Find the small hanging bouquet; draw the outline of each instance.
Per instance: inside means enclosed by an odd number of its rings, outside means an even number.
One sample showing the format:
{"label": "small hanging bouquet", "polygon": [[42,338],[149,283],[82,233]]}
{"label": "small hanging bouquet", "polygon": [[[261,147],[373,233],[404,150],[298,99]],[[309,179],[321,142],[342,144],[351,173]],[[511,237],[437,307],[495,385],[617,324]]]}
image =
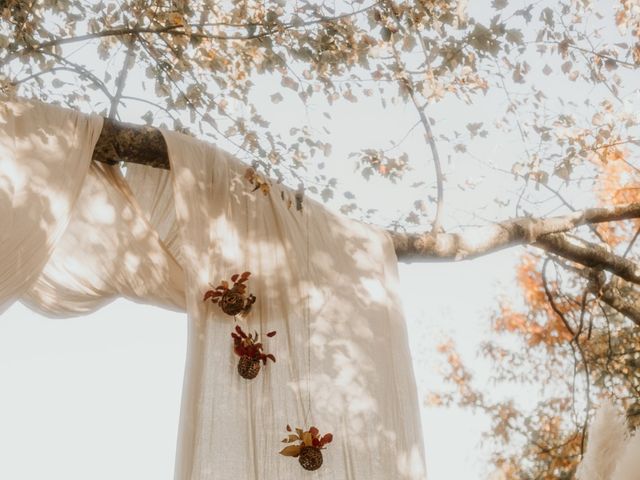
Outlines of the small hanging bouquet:
{"label": "small hanging bouquet", "polygon": [[[258,341],[259,337],[257,332],[254,332],[253,336],[244,332],[240,326],[236,326],[235,331],[231,333],[234,343],[234,353],[240,357],[238,364],[238,372],[244,379],[254,379],[258,374],[261,367],[260,362],[266,365],[268,360],[276,361],[274,354],[265,354],[263,351],[263,344]],[[277,333],[273,331],[266,334],[267,337],[272,337]]]}
{"label": "small hanging bouquet", "polygon": [[291,428],[288,424],[286,430],[291,433],[281,441],[284,443],[295,443],[282,449],[279,454],[286,456],[297,457],[301,466],[306,470],[313,471],[319,469],[323,462],[322,449],[333,440],[333,436],[330,432],[321,437],[318,428],[312,426],[307,432],[297,427],[294,434]]}
{"label": "small hanging bouquet", "polygon": [[229,282],[223,280],[215,289],[205,292],[203,301],[211,300],[214,303],[219,305],[223,312],[231,316],[235,316],[241,313],[246,314],[250,311],[251,307],[256,301],[256,297],[252,294],[247,294],[247,282],[251,273],[245,272],[241,274],[235,274],[231,277],[232,287],[229,286]]}

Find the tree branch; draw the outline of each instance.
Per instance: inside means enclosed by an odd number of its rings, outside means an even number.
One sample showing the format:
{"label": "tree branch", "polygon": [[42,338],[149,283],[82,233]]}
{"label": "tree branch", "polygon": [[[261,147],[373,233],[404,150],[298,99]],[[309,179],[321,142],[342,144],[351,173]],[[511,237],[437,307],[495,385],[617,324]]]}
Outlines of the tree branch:
{"label": "tree branch", "polygon": [[[405,234],[395,232],[391,233],[398,256],[402,261],[457,260],[470,259],[516,245],[537,244],[543,249],[555,247],[559,252],[564,245],[557,239],[545,241],[545,236],[568,231],[582,225],[624,220],[634,218],[640,218],[640,203],[633,203],[628,205],[596,208],[573,212],[564,216],[539,219],[526,217],[514,219],[478,229],[472,233],[466,234],[445,233],[436,235],[429,233]],[[621,264],[617,266],[633,279],[637,274],[628,269],[629,265]],[[598,265],[606,264],[606,257],[601,254]]]}
{"label": "tree branch", "polygon": [[589,281],[590,286],[590,290],[596,294],[598,299],[605,303],[618,312],[640,326],[640,297],[636,292],[633,285],[614,275],[607,283],[604,273],[592,268],[574,268],[564,265],[564,267],[570,269]]}
{"label": "tree branch", "polygon": [[579,263],[585,267],[594,268],[598,270],[606,270],[628,281],[636,284],[640,284],[640,269],[636,263],[615,254],[605,247],[578,238],[556,233],[540,236],[533,245],[539,247],[548,252],[553,253],[569,260]]}
{"label": "tree branch", "polygon": [[159,130],[153,127],[136,125],[120,122],[110,119],[105,119],[102,131],[93,152],[93,160],[109,164],[115,164],[121,162],[136,163],[162,169],[169,169],[169,163],[167,147],[164,138]]}
{"label": "tree branch", "polygon": [[116,92],[111,102],[109,114],[109,119],[115,119],[117,115],[117,110],[120,103],[125,84],[126,79],[135,57],[135,41],[132,37],[129,42],[122,68],[116,82]]}
{"label": "tree branch", "polygon": [[640,300],[637,295],[631,295],[622,293],[632,291],[631,285],[618,278],[614,277],[611,281],[602,286],[600,299],[614,309],[631,320],[640,327]]}
{"label": "tree branch", "polygon": [[[455,261],[474,258],[516,245],[534,244],[539,247],[583,264],[609,270],[630,281],[640,284],[640,271],[628,260],[615,256],[603,247],[582,241],[582,251],[577,242],[547,235],[566,232],[583,225],[640,218],[640,202],[619,206],[595,208],[573,212],[564,216],[539,219],[526,217],[513,219],[471,231],[465,234],[429,232],[425,233],[408,233],[390,232],[398,258],[403,262],[428,261]],[[135,125],[106,119],[102,132],[94,150],[93,160],[113,164],[121,161],[146,165],[158,168],[169,169],[167,146],[159,130],[153,127]]]}
{"label": "tree branch", "polygon": [[[224,41],[231,40],[257,40],[278,33],[282,30],[301,29],[314,25],[334,22],[364,13],[380,4],[382,0],[378,0],[369,5],[353,11],[334,16],[324,16],[311,20],[299,22],[288,22],[277,25],[266,23],[247,23],[241,24],[219,23],[191,23],[186,25],[174,24],[162,26],[146,27],[137,26],[133,27],[123,26],[91,33],[69,37],[59,37],[41,43],[29,45],[18,51],[11,52],[7,57],[1,60],[1,64],[6,64],[19,57],[38,51],[47,49],[51,47],[108,37],[143,34],[164,34],[176,36],[186,36],[190,38],[220,40]],[[204,27],[228,27],[251,30],[261,26],[263,31],[247,35],[235,35],[204,33]],[[201,32],[187,32],[184,27],[201,29]]]}

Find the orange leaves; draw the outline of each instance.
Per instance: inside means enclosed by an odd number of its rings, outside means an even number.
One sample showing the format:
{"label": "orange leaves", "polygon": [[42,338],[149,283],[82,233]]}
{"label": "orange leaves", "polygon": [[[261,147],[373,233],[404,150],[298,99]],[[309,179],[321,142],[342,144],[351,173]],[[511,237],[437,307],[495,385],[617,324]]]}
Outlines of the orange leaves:
{"label": "orange leaves", "polygon": [[[475,389],[471,383],[473,378],[470,372],[464,364],[452,340],[448,339],[437,346],[437,351],[445,356],[446,362],[443,369],[442,374],[447,381],[453,384],[457,391],[456,400],[460,405],[473,406],[477,404],[482,398],[482,394]],[[447,404],[451,402],[454,395],[434,393],[431,398],[435,405]]]}
{"label": "orange leaves", "polygon": [[[502,301],[498,312],[495,316],[493,326],[495,331],[512,333],[521,335],[529,346],[545,345],[549,347],[566,342],[571,340],[572,336],[556,313],[550,306],[544,289],[541,271],[541,263],[540,258],[529,254],[524,254],[517,268],[517,280],[524,298],[525,306],[522,312],[506,301]],[[563,300],[556,300],[556,306],[564,315],[576,311],[579,302],[577,298],[567,298]],[[549,282],[549,287],[553,292],[557,287],[554,282]]]}
{"label": "orange leaves", "polygon": [[619,30],[624,33],[629,31],[640,40],[640,11],[638,8],[637,0],[618,0],[619,8],[614,19]]}
{"label": "orange leaves", "polygon": [[[625,160],[627,152],[616,146],[607,154],[610,161],[602,162],[599,166],[596,184],[596,191],[599,202],[603,205],[621,205],[640,201],[640,175],[637,169],[632,168]],[[636,219],[635,221],[604,223],[596,226],[599,233],[609,245],[613,247],[629,240],[640,224]]]}

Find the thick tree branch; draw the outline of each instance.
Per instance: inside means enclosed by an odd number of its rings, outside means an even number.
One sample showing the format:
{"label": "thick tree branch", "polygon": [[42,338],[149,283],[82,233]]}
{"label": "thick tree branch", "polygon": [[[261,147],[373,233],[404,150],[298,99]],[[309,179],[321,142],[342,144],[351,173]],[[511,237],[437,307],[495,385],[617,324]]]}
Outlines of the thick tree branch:
{"label": "thick tree branch", "polygon": [[121,162],[136,163],[169,170],[169,164],[167,146],[161,133],[158,129],[152,127],[129,124],[120,122],[110,119],[105,119],[103,128],[93,153],[93,160],[110,164]]}
{"label": "thick tree branch", "polygon": [[[621,206],[595,208],[573,212],[568,215],[543,219],[529,218],[518,218],[478,229],[468,234],[441,234],[435,235],[430,233],[414,234],[391,233],[398,256],[402,261],[459,260],[469,259],[516,245],[540,243],[541,248],[555,246],[559,253],[562,246],[559,241],[544,241],[545,236],[569,231],[581,225],[617,221],[634,218],[640,218],[640,202]],[[605,264],[605,257],[601,256],[599,265]],[[619,264],[620,269],[625,269],[628,265]],[[635,274],[628,270],[627,274],[635,278]]]}
{"label": "thick tree branch", "polygon": [[[626,205],[587,209],[562,216],[543,219],[527,218],[518,218],[480,228],[465,234],[449,233],[408,233],[390,232],[398,258],[404,262],[427,261],[452,261],[470,259],[516,245],[531,244],[586,265],[607,269],[632,282],[640,282],[640,273],[633,263],[612,254],[602,247],[590,248],[591,244],[583,243],[583,250],[579,250],[577,241],[572,243],[564,237],[548,237],[548,235],[566,232],[583,225],[640,218],[640,202]],[[112,164],[120,161],[142,164],[158,168],[169,169],[167,147],[160,132],[156,128],[123,123],[107,119],[93,155],[94,160]],[[591,257],[585,247],[594,252],[595,257]]]}
{"label": "thick tree branch", "polygon": [[600,299],[614,309],[640,326],[640,299],[637,295],[625,293],[631,291],[631,286],[622,280],[615,277],[613,280],[603,285]]}
{"label": "thick tree branch", "polygon": [[640,326],[640,297],[637,293],[632,284],[614,275],[608,282],[605,274],[601,271],[591,268],[574,268],[564,265],[564,267],[570,269],[589,281],[590,289],[597,297],[600,300],[635,323],[636,325]]}
{"label": "thick tree branch", "polygon": [[564,258],[578,263],[586,267],[594,268],[598,270],[606,270],[628,281],[636,284],[640,284],[640,268],[636,263],[613,253],[608,249],[600,245],[589,242],[578,238],[560,234],[548,234],[538,238],[534,245]]}

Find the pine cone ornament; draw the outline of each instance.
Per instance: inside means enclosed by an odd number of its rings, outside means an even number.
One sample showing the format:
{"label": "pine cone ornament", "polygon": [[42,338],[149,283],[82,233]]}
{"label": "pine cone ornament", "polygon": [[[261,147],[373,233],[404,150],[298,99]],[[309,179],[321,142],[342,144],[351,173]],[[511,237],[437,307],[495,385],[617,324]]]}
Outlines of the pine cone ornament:
{"label": "pine cone ornament", "polygon": [[237,367],[239,375],[244,378],[250,380],[256,377],[260,371],[261,368],[260,361],[245,355],[241,356]]}
{"label": "pine cone ornament", "polygon": [[[263,351],[263,344],[259,341],[259,337],[258,333],[248,334],[243,331],[241,327],[237,325],[231,334],[234,344],[234,353],[240,357],[237,368],[239,375],[246,379],[250,380],[256,377],[260,371],[261,367],[260,361],[266,366],[268,360],[276,361],[274,354],[268,354]],[[277,332],[273,331],[266,334],[269,338],[274,336]]]}
{"label": "pine cone ornament", "polygon": [[298,459],[300,464],[305,470],[312,471],[319,469],[322,465],[323,461],[323,457],[322,452],[319,448],[311,446],[306,446],[302,448]]}
{"label": "pine cone ornament", "polygon": [[321,436],[319,430],[314,426],[310,427],[308,431],[304,431],[300,428],[292,429],[290,425],[286,426],[287,435],[281,442],[291,444],[281,450],[280,454],[284,456],[297,457],[300,465],[306,470],[310,471],[314,471],[320,468],[323,463],[323,458],[322,449],[333,440],[333,436],[330,432]]}
{"label": "pine cone ornament", "polygon": [[219,304],[224,313],[233,316],[240,314],[244,310],[245,306],[245,296],[232,290],[227,290],[222,296],[219,302]]}
{"label": "pine cone ornament", "polygon": [[229,282],[224,280],[214,289],[206,291],[203,300],[206,301],[210,300],[213,304],[218,304],[224,313],[234,317],[240,314],[247,315],[257,298],[252,294],[247,293],[247,287],[246,283],[251,275],[249,271],[242,274],[235,274],[230,278],[233,283],[231,287]]}

